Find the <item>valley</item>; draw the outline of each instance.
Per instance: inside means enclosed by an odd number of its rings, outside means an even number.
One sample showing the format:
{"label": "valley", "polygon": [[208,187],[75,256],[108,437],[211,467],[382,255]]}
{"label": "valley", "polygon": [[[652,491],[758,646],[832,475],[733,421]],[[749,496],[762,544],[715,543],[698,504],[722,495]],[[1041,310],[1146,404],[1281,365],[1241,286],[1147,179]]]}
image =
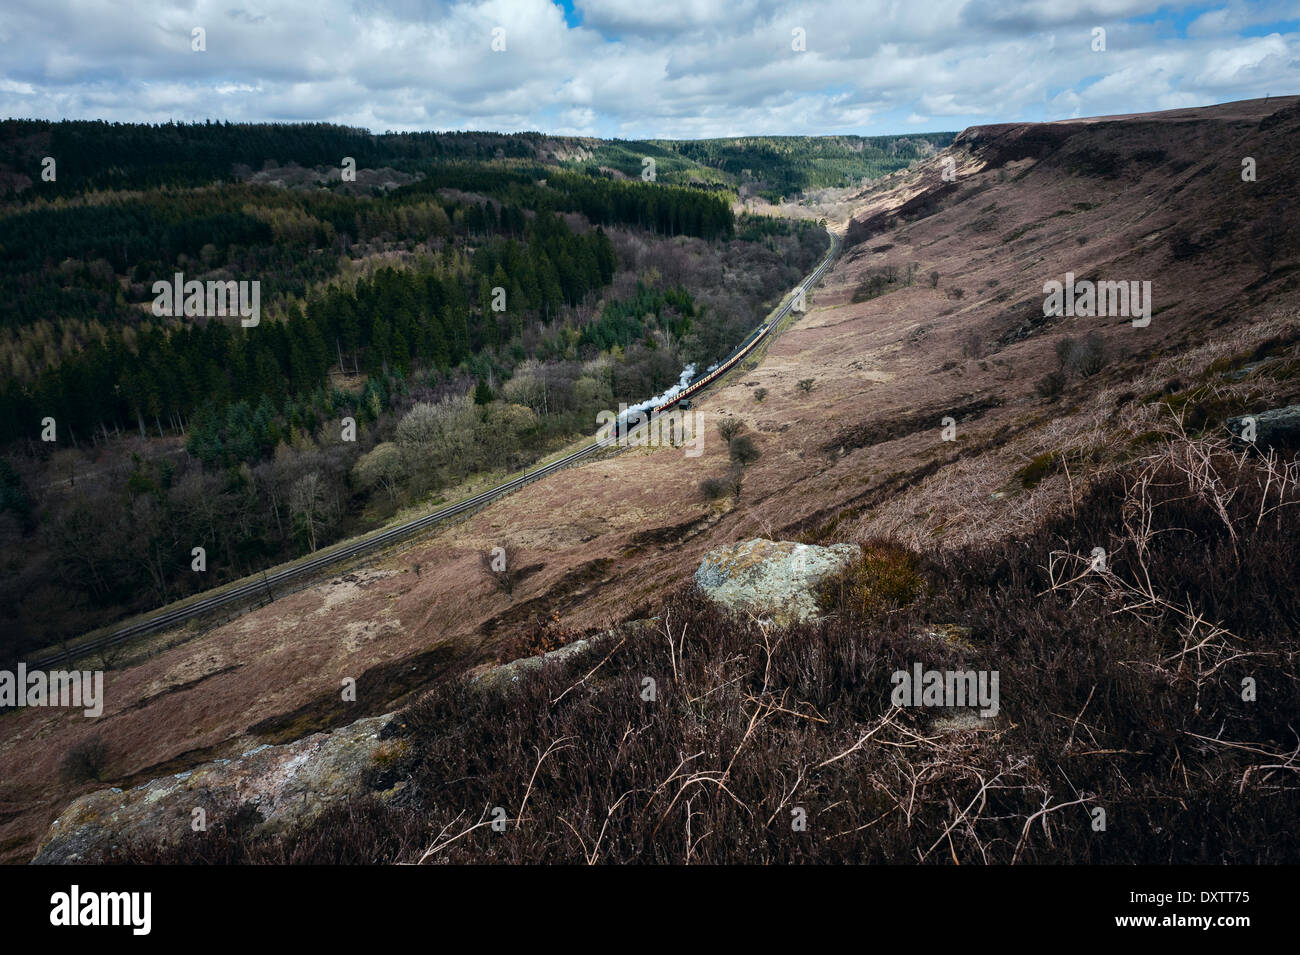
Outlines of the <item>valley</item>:
{"label": "valley", "polygon": [[[1300,96],[1133,116],[967,128],[941,150],[834,200],[852,212],[832,226],[842,247],[802,314],[776,315],[780,329],[691,406],[705,424],[699,455],[666,445],[629,448],[546,473],[481,508],[331,569],[330,577],[197,633],[159,633],[109,662],[104,716],[94,727],[111,754],[99,782],[57,783],[59,759],[92,731],[79,716],[45,710],[4,715],[1,841],[7,862],[25,861],[70,798],[111,785],[126,786],[397,711],[412,755],[397,766],[427,789],[440,779],[474,778],[461,793],[365,811],[312,832],[324,855],[369,845],[383,862],[418,858],[388,836],[423,838],[480,806],[480,785],[515,786],[554,737],[581,730],[585,763],[559,761],[530,811],[547,822],[508,851],[468,838],[447,852],[456,861],[580,861],[620,795],[602,781],[597,806],[578,798],[578,765],[620,767],[624,743],[598,731],[636,721],[619,679],[653,669],[661,686],[689,685],[688,700],[644,729],[656,771],[696,713],[724,741],[702,757],[720,779],[748,718],[776,763],[749,763],[743,793],[763,818],[740,825],[725,801],[707,803],[740,836],[699,850],[708,861],[821,859],[900,861],[909,829],[888,807],[909,775],[922,794],[916,822],[931,839],[953,837],[953,859],[1053,859],[1047,840],[1015,838],[1035,802],[1068,803],[1078,785],[1120,817],[1141,811],[1170,824],[1172,764],[1189,769],[1184,794],[1216,807],[1206,853],[1147,834],[1127,849],[1092,847],[1081,834],[1056,833],[1072,859],[1131,862],[1130,850],[1188,862],[1235,858],[1233,846],[1279,862],[1295,852],[1287,837],[1260,841],[1290,783],[1274,779],[1249,796],[1249,825],[1224,808],[1254,770],[1212,744],[1216,719],[1293,769],[1283,714],[1294,710],[1296,597],[1265,569],[1296,544],[1290,515],[1297,475],[1282,446],[1262,464],[1230,442],[1226,420],[1300,403],[1300,283],[1293,229],[1275,238],[1272,216],[1295,222]],[[860,543],[870,560],[915,567],[927,596],[858,605],[842,590],[829,623],[777,637],[761,619],[716,617],[691,594],[690,580],[709,553],[753,538],[822,547]],[[890,686],[865,661],[914,651],[918,627],[963,627],[975,658],[1003,672],[997,727],[943,736],[928,723],[874,724]],[[801,849],[757,835],[769,813],[786,811],[774,768],[821,779],[810,800],[826,808],[847,792],[863,794],[833,831],[848,832],[885,817],[877,847]],[[649,620],[661,630],[524,682],[515,724],[497,701],[472,702],[461,683],[504,662]],[[704,237],[654,239],[608,226],[619,265],[607,278],[619,298],[678,268],[693,299]],[[1188,483],[1188,501],[1170,499],[1169,535],[1194,534],[1182,547],[1218,557],[1193,567],[1135,531],[1130,490],[1144,480],[1167,490]],[[1048,285],[1149,281],[1138,315],[1045,308]],[[1189,664],[1201,620],[1216,627],[1197,647],[1236,646],[1279,694],[1275,719],[1233,703],[1231,650]],[[965,805],[1001,771],[1014,791],[1002,806],[1015,822],[959,831],[950,806]],[[1114,562],[1113,591],[1089,589],[1059,571],[1100,547]],[[836,755],[860,732],[884,732],[902,755],[852,764]],[[628,353],[647,336],[691,354],[667,329],[688,311],[683,299],[661,306],[655,329],[610,344]],[[630,819],[618,854],[689,862]],[[610,652],[613,659],[583,705],[555,698]],[[521,570],[508,593],[483,567],[495,548],[514,554]],[[1162,568],[1145,597],[1124,590],[1146,554]],[[1231,541],[1225,544],[1196,507],[1219,500]],[[734,306],[733,345],[764,316]],[[772,703],[762,646],[791,695]],[[537,415],[550,390],[516,387],[512,393]],[[1084,763],[1092,752],[1116,756],[1065,781],[1057,769]],[[848,775],[817,776],[806,757],[814,753]],[[595,309],[570,301],[574,337]],[[643,380],[662,385],[681,368],[672,360]],[[694,669],[674,681],[677,638]],[[1260,467],[1266,484],[1227,490],[1232,473],[1251,482]],[[500,390],[538,373],[520,361]],[[1127,722],[1135,700],[1156,699],[1152,712]],[[1119,612],[1132,603],[1164,608],[1152,617]],[[1242,155],[1256,159],[1259,179],[1241,179]],[[463,765],[493,746],[493,767]],[[834,727],[832,737],[816,737],[814,713]],[[792,230],[782,262],[805,246]],[[855,680],[816,676],[823,662]],[[711,478],[732,482],[716,497],[704,487]],[[339,699],[345,680],[355,680],[355,702]],[[726,710],[696,709],[707,692]],[[737,438],[753,447],[737,464]]]}

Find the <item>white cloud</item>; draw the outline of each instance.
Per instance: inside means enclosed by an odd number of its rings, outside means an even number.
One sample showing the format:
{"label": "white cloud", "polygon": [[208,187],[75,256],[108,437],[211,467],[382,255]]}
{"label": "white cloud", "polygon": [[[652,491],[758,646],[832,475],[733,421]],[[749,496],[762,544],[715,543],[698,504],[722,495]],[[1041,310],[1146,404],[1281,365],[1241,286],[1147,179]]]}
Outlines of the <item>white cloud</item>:
{"label": "white cloud", "polygon": [[1229,47],[1213,50],[1206,59],[1205,66],[1194,78],[1195,85],[1232,89],[1250,85],[1262,77],[1277,74],[1282,75],[1288,60],[1293,62],[1298,55],[1279,34],[1273,34]]}
{"label": "white cloud", "polygon": [[[775,133],[892,132],[899,125],[955,129],[974,123],[1143,111],[1181,104],[1295,92],[1300,36],[1296,32],[1241,39],[1239,29],[1286,19],[1284,0],[1231,0],[1194,18],[1183,38],[1141,16],[1172,19],[1168,5],[1146,0],[1090,0],[1068,5],[1051,0],[821,0],[794,4],[766,0],[576,0],[582,25],[569,27],[559,6],[546,0],[262,0],[195,0],[180,6],[152,0],[9,0],[0,12],[0,39],[7,53],[0,69],[0,111],[8,115],[148,121],[175,119],[328,120],[378,129],[472,128],[531,129],[633,138]],[[1107,27],[1108,52],[1090,51],[1092,26]],[[207,31],[207,52],[191,52],[189,35],[196,25]],[[805,30],[807,51],[791,50],[791,28]],[[490,49],[494,27],[505,29],[506,52]]]}

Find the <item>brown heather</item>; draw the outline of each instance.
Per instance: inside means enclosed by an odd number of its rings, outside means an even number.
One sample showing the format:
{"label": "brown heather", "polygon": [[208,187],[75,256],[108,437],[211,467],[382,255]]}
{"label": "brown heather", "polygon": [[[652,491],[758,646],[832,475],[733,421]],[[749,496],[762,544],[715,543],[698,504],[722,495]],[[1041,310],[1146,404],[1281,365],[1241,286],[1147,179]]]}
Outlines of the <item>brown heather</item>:
{"label": "brown heather", "polygon": [[[784,632],[722,614],[686,589],[668,599],[654,630],[603,645],[528,677],[509,698],[476,695],[458,681],[435,690],[400,714],[392,728],[409,746],[373,785],[406,784],[393,805],[365,802],[338,808],[290,839],[254,844],[222,826],[176,850],[125,850],[118,862],[757,863],[1275,863],[1297,858],[1300,808],[1295,715],[1300,707],[1300,597],[1293,584],[1300,542],[1298,463],[1232,452],[1222,443],[1178,439],[1081,493],[1074,506],[1028,533],[948,552],[910,554],[892,545],[869,545],[838,616]],[[926,710],[890,708],[890,673],[917,663],[935,669],[996,669],[1001,675],[1001,711],[992,729],[944,730]],[[912,603],[864,601],[856,588],[873,581],[895,589],[911,567],[925,575],[924,593]],[[941,622],[970,627],[969,651],[922,634]],[[646,675],[657,680],[657,700],[646,703],[639,692]],[[1095,545],[1108,551],[1105,570],[1088,569]],[[510,820],[504,833],[489,825],[498,805]],[[1259,699],[1243,702],[1242,680],[1254,679]],[[793,809],[806,811],[807,831],[793,831]],[[1106,811],[1106,831],[1093,831],[1096,808]]]}

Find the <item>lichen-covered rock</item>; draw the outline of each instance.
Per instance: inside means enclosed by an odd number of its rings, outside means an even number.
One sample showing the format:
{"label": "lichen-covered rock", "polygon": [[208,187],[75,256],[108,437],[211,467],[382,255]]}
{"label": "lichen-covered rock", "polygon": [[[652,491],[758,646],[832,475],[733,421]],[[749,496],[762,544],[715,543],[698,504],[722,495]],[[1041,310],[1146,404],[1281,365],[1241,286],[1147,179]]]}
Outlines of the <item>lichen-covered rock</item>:
{"label": "lichen-covered rock", "polygon": [[318,733],[284,745],[262,745],[234,759],[219,759],[129,790],[107,789],[80,796],[56,819],[42,841],[34,863],[49,864],[93,862],[107,849],[135,840],[174,845],[193,834],[194,809],[202,809],[209,829],[217,822],[239,820],[253,836],[278,834],[310,821],[328,806],[367,793],[369,770],[402,740],[382,741],[381,732],[393,714],[362,719],[328,733]]}
{"label": "lichen-covered rock", "polygon": [[[1236,437],[1261,448],[1300,449],[1300,404],[1265,411],[1254,415],[1235,416],[1226,420],[1226,427]],[[1253,442],[1249,438],[1248,419],[1253,419],[1254,425]]]}
{"label": "lichen-covered rock", "polygon": [[543,654],[521,658],[505,664],[491,668],[476,676],[470,684],[473,689],[485,692],[491,691],[504,693],[510,690],[527,673],[540,669],[548,663],[560,662],[586,649],[607,635],[600,635],[596,637],[580,639]]}
{"label": "lichen-covered rock", "polygon": [[861,548],[853,544],[838,544],[827,547],[757,538],[709,551],[694,575],[695,582],[704,594],[730,610],[752,614],[782,626],[817,619],[819,612],[815,590],[822,581],[861,557]]}
{"label": "lichen-covered rock", "polygon": [[562,662],[587,649],[606,642],[615,637],[632,635],[654,625],[658,617],[625,622],[612,629],[577,640],[546,653],[522,658],[488,669],[473,677],[470,684],[471,688],[478,691],[507,692],[527,673],[539,670],[548,665]]}

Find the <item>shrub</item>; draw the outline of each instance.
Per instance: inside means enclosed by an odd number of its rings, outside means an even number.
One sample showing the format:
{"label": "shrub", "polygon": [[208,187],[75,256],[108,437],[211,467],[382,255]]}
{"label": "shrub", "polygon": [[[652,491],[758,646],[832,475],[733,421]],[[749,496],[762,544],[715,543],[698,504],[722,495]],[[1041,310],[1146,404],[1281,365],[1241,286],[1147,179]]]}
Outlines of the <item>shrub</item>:
{"label": "shrub", "polygon": [[732,497],[734,502],[739,502],[743,486],[743,473],[741,467],[732,467],[724,478],[725,487]]}
{"label": "shrub", "polygon": [[522,567],[522,552],[511,542],[481,553],[481,565],[485,573],[499,590],[511,596],[519,578],[519,573]]}
{"label": "shrub", "polygon": [[1054,347],[1061,369],[1085,377],[1090,377],[1098,373],[1108,365],[1110,360],[1109,352],[1104,339],[1099,332],[1093,331],[1080,340],[1068,336],[1058,341]]}
{"label": "shrub", "polygon": [[755,389],[753,394],[756,401],[761,403],[766,397],[769,391],[764,387],[760,387]]}
{"label": "shrub", "polygon": [[700,482],[700,489],[707,500],[717,500],[730,494],[738,502],[743,484],[743,476],[742,467],[734,464],[725,475],[707,478]]}
{"label": "shrub", "polygon": [[929,275],[929,281],[931,289],[937,288],[940,278],[940,273],[936,270],[932,270]]}
{"label": "shrub", "polygon": [[861,558],[844,570],[823,582],[818,592],[819,603],[826,610],[858,617],[871,617],[907,606],[922,596],[926,586],[918,555],[899,544],[884,541],[864,544]]}
{"label": "shrub", "polygon": [[855,289],[852,298],[852,302],[857,303],[870,300],[891,291],[899,282],[900,277],[897,266],[888,265],[870,271]]}
{"label": "shrub", "polygon": [[1066,377],[1062,371],[1052,371],[1038,380],[1035,386],[1035,390],[1040,397],[1047,398],[1053,398],[1059,396],[1064,390],[1066,382]]}
{"label": "shrub", "polygon": [[743,467],[752,463],[760,457],[760,452],[750,437],[746,435],[737,435],[729,441],[729,455],[732,462]]}
{"label": "shrub", "polygon": [[1016,473],[1024,489],[1029,489],[1034,487],[1045,478],[1059,469],[1063,460],[1059,452],[1052,451],[1038,455]]}
{"label": "shrub", "polygon": [[797,382],[797,388],[806,394],[810,393],[814,385],[815,379],[811,378],[807,378]]}
{"label": "shrub", "polygon": [[100,781],[108,760],[108,746],[101,737],[95,736],[75,744],[65,755],[60,765],[60,776],[64,782],[73,784],[91,781]]}
{"label": "shrub", "polygon": [[725,477],[709,477],[700,482],[700,489],[705,498],[709,500],[715,500],[719,499],[727,494],[729,489]]}
{"label": "shrub", "polygon": [[1055,343],[1054,348],[1055,354],[1058,361],[1058,368],[1063,371],[1066,369],[1070,354],[1076,344],[1076,340],[1071,337],[1067,336],[1060,339]]}
{"label": "shrub", "polygon": [[1092,331],[1085,337],[1071,357],[1072,366],[1082,377],[1090,377],[1098,373],[1106,367],[1110,360],[1107,347],[1104,339],[1098,332]]}

